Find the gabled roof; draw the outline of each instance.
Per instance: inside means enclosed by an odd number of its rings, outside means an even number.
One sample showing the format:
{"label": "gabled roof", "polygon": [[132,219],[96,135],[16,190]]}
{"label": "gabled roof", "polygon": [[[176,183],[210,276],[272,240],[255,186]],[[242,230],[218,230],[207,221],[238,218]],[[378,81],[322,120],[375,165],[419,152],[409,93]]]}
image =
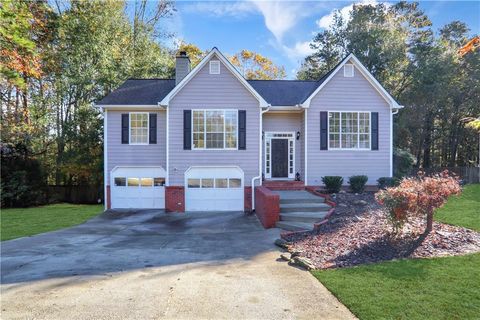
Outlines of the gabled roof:
{"label": "gabled roof", "polygon": [[128,79],[118,88],[96,103],[98,105],[143,105],[156,106],[175,86],[175,79]]}
{"label": "gabled roof", "polygon": [[247,81],[231,63],[223,55],[215,46],[201,61],[182,81],[171,90],[169,94],[162,99],[159,104],[163,106],[167,106],[172,98],[203,68],[211,59],[214,56],[218,58],[225,66],[239,81],[259,102],[260,107],[267,107],[268,103],[264,99]]}
{"label": "gabled roof", "polygon": [[321,89],[325,86],[346,63],[351,61],[360,71],[363,75],[389,104],[391,108],[399,109],[404,107],[399,105],[395,100],[385,89],[373,76],[353,54],[350,54],[342,60],[341,60],[339,64],[323,77],[322,79],[324,79],[319,85],[302,104],[303,107],[308,108],[312,99],[316,96]]}
{"label": "gabled roof", "polygon": [[354,63],[358,69],[372,85],[393,108],[402,108],[378,82],[353,54],[350,54],[339,62],[334,68],[317,81],[287,80],[246,80],[216,48],[215,48],[175,87],[175,79],[129,79],[118,88],[96,103],[97,106],[135,106],[140,107],[144,106],[155,107],[159,105],[165,106],[175,94],[179,92],[210,59],[214,55],[218,58],[247,89],[258,99],[261,107],[272,106],[300,106],[308,108],[312,99],[333,77],[346,63],[350,61]]}

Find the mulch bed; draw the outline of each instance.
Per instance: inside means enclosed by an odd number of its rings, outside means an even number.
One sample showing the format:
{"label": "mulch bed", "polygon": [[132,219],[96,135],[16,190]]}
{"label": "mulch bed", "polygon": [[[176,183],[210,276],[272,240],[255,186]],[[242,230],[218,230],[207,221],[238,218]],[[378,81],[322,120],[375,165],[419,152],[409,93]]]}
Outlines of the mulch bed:
{"label": "mulch bed", "polygon": [[313,232],[289,235],[284,238],[290,243],[289,250],[309,259],[319,269],[344,267],[395,259],[400,258],[420,258],[456,255],[476,252],[480,252],[480,233],[461,227],[434,222],[433,230],[428,236],[423,235],[425,228],[425,219],[415,219],[405,226],[402,234],[394,236],[391,233],[391,227],[388,223],[386,214],[379,205],[375,202],[373,193],[366,192],[362,194],[340,193],[335,196],[334,200],[337,204],[335,213],[330,217],[330,221]]}

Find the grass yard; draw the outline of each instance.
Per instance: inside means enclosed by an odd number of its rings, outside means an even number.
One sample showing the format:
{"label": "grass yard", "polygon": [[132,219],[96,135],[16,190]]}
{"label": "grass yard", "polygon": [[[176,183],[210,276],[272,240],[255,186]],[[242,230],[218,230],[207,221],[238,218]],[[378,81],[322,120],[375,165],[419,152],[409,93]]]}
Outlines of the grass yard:
{"label": "grass yard", "polygon": [[[341,269],[314,271],[313,275],[319,280],[343,303],[360,319],[480,319],[480,253],[471,255],[429,259],[408,259]],[[450,199],[447,204],[436,213],[436,219],[445,223],[458,225],[473,229],[480,230],[480,185],[470,185],[465,188],[462,195]]]}
{"label": "grass yard", "polygon": [[65,204],[55,204],[51,205],[28,208],[2,209],[0,212],[1,234],[1,241],[13,239],[21,237],[28,236],[64,228],[79,224],[103,212],[103,205],[87,205]]}
{"label": "grass yard", "polygon": [[456,196],[449,199],[445,206],[437,210],[435,214],[435,220],[445,223],[461,226],[475,230],[480,231],[480,184],[474,184],[470,185],[467,185],[460,196]]}

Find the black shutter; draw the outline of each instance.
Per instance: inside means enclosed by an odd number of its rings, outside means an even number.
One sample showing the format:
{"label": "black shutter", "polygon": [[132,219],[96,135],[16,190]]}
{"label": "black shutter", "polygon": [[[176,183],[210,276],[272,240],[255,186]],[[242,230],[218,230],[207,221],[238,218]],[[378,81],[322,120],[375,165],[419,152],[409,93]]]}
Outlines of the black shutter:
{"label": "black shutter", "polygon": [[379,120],[378,116],[378,112],[372,112],[371,115],[371,150],[379,150],[379,136],[378,124],[379,126],[378,120]]}
{"label": "black shutter", "polygon": [[191,115],[191,110],[184,110],[184,125],[183,123],[184,129],[184,137],[183,142],[184,146],[184,150],[191,150],[191,135],[192,131],[191,124],[191,119],[192,113]]}
{"label": "black shutter", "polygon": [[238,143],[238,149],[241,150],[246,150],[246,110],[239,110],[238,113],[238,136],[239,134]]}
{"label": "black shutter", "polygon": [[320,114],[320,150],[328,150],[328,139],[327,141],[328,135],[328,127],[327,123],[328,119],[328,112],[324,111],[321,111]]}
{"label": "black shutter", "polygon": [[129,114],[122,114],[121,117],[121,140],[122,144],[129,144]]}
{"label": "black shutter", "polygon": [[149,116],[149,144],[156,144],[157,142],[157,114],[155,113],[150,113]]}

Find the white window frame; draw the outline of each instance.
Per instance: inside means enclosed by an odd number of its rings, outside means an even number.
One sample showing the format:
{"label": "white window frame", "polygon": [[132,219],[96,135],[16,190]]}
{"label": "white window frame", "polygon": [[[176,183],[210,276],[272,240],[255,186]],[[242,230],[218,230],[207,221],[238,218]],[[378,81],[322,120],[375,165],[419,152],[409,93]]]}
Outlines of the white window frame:
{"label": "white window frame", "polygon": [[[238,150],[239,142],[239,138],[238,113],[238,109],[192,109],[191,124],[191,132],[192,150]],[[224,113],[223,136],[224,148],[207,148],[207,142],[206,138],[207,134],[206,127],[206,123],[207,119],[206,114],[207,111],[220,111]],[[235,111],[237,120],[236,129],[236,148],[225,148],[226,142],[226,138],[225,115],[225,111]],[[195,147],[194,142],[194,112],[199,112],[199,111],[203,112],[204,128],[203,135],[204,133],[204,146],[200,148],[199,147]]]}
{"label": "white window frame", "polygon": [[[218,60],[213,60],[209,62],[209,74],[220,74],[220,61]],[[218,69],[215,69],[216,68]]]}
{"label": "white window frame", "polygon": [[[128,125],[129,139],[129,145],[149,145],[149,141],[150,141],[149,137],[150,131],[150,127],[149,118],[150,120],[149,112],[129,112],[129,121]],[[137,143],[139,142],[133,143],[131,140],[131,118],[132,114],[146,114],[147,116],[147,142],[145,143]]]}
{"label": "white window frame", "polygon": [[[353,64],[348,64],[348,63],[344,65],[344,77],[354,77],[355,73],[355,68]],[[347,71],[347,67],[350,68],[351,68],[351,74],[348,74]]]}
{"label": "white window frame", "polygon": [[[265,148],[264,170],[266,179],[277,180],[294,179],[295,175],[295,160],[296,156],[295,149],[295,132],[265,132],[264,142]],[[274,139],[288,139],[288,177],[278,177],[272,178],[272,155],[271,140]],[[290,157],[291,153],[293,156],[293,161],[290,166]]]}
{"label": "white window frame", "polygon": [[[372,128],[371,117],[371,111],[328,111],[327,124],[327,128],[328,128],[327,132],[328,150],[335,150],[358,151],[367,151],[371,150],[372,144],[372,139],[371,132]],[[342,120],[342,113],[357,113],[357,128],[360,129],[359,123],[360,119],[359,114],[362,113],[367,113],[369,121],[369,133],[368,131],[369,139],[369,148],[342,148],[342,130],[341,126]],[[340,123],[339,137],[340,145],[338,148],[330,146],[330,121],[329,121],[331,113],[340,113],[339,123]],[[359,145],[360,139],[360,130],[358,130],[357,135],[357,145]]]}

